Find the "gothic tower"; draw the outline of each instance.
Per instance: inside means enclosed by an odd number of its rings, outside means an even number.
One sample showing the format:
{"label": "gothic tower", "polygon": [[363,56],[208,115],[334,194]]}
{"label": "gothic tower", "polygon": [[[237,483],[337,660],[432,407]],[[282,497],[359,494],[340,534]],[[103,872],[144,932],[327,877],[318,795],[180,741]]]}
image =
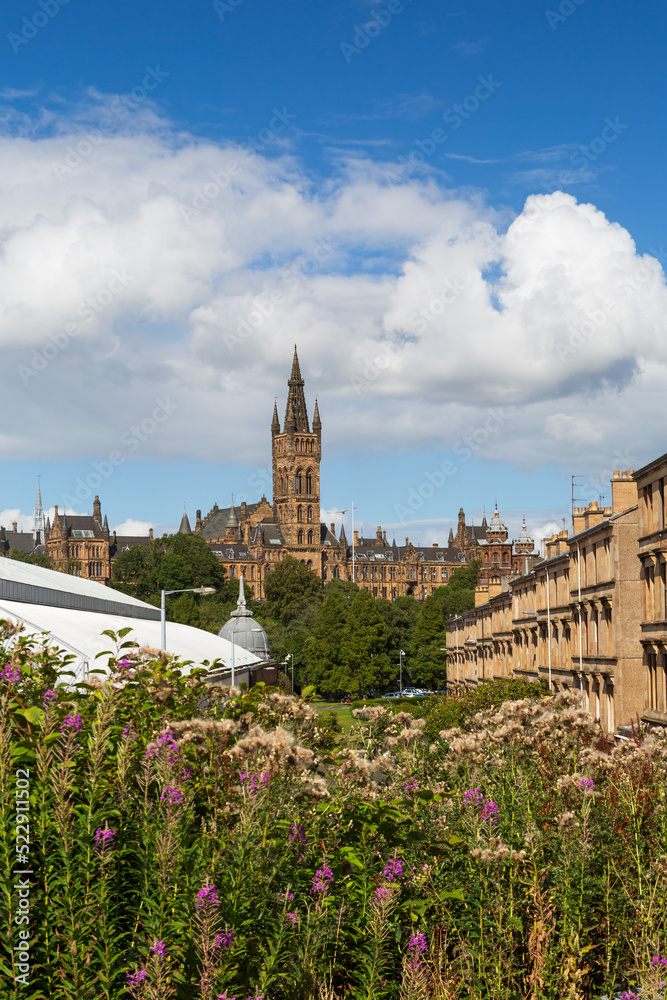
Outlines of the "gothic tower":
{"label": "gothic tower", "polygon": [[320,548],[320,489],[321,425],[318,406],[316,401],[311,432],[309,422],[296,345],[291,374],[288,383],[288,393],[284,425],[281,433],[276,402],[271,428],[272,440],[273,496],[274,516],[279,523],[287,545],[307,549]]}

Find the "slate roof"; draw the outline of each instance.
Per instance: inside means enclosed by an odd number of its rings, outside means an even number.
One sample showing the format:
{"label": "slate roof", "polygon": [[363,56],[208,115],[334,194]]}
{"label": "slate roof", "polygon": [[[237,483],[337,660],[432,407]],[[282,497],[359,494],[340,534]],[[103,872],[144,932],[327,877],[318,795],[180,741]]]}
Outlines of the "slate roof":
{"label": "slate roof", "polygon": [[0,555],[4,555],[8,553],[11,548],[16,549],[27,554],[31,553],[36,545],[32,532],[20,532],[8,531],[4,528],[0,528]]}
{"label": "slate roof", "polygon": [[73,537],[73,531],[78,530],[92,531],[95,538],[103,539],[105,535],[101,526],[94,516],[90,515],[72,515],[58,515],[63,532],[69,537]]}
{"label": "slate roof", "polygon": [[[355,546],[355,561],[394,563],[410,560],[414,551],[414,557],[423,563],[463,563],[467,561],[463,552],[456,548],[448,547],[388,546],[376,547],[371,540],[361,540],[368,544]],[[351,557],[352,546],[348,546],[348,553]]]}
{"label": "slate roof", "polygon": [[[201,537],[207,540],[223,537],[226,531],[229,516],[232,506],[224,508],[218,508],[208,520],[202,521],[202,525],[199,533]],[[247,515],[251,515],[260,505],[261,501],[256,503],[246,505],[246,511]],[[238,509],[236,512],[238,517]]]}
{"label": "slate roof", "polygon": [[137,545],[145,546],[150,540],[149,536],[116,536],[115,541],[112,539],[110,545],[110,555],[113,559],[122,552]]}

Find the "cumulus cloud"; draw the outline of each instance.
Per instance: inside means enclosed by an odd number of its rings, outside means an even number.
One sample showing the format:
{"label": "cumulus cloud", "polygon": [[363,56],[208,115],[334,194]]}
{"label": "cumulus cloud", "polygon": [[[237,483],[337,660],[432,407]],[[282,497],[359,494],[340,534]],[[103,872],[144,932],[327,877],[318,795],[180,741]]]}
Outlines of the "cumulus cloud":
{"label": "cumulus cloud", "polygon": [[[665,375],[667,291],[660,259],[638,254],[630,234],[595,208],[561,192],[530,196],[516,219],[487,205],[479,195],[448,189],[436,175],[391,181],[390,166],[359,156],[340,160],[327,180],[310,175],[282,139],[265,154],[180,133],[146,104],[137,120],[93,144],[85,138],[106,101],[92,94],[80,118],[0,136],[0,347],[4,355],[0,383],[7,409],[22,416],[0,433],[1,458],[94,456],[99,461],[181,457],[263,464],[272,395],[283,392],[293,344],[297,341],[309,395],[318,391],[329,449],[360,446],[381,451],[436,446],[477,454],[533,466],[552,462],[602,467],[615,447],[631,451],[635,466],[663,450],[656,421],[647,419],[661,404]],[[484,430],[495,413],[494,433]]]}

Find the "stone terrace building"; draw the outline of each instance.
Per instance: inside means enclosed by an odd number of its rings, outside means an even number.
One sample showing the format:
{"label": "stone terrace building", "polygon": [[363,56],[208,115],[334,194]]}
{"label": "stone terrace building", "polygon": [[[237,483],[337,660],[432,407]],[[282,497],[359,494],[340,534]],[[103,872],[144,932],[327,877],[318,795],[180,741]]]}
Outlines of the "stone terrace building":
{"label": "stone terrace building", "polygon": [[667,455],[663,455],[634,474],[639,500],[640,617],[644,707],[643,717],[649,721],[667,725]]}
{"label": "stone terrace building", "polygon": [[484,603],[447,623],[449,684],[470,686],[495,677],[520,677],[550,681],[555,689],[573,688],[582,691],[587,707],[608,731],[646,715],[640,628],[641,585],[638,555],[639,520],[636,487],[631,472],[613,473],[611,508],[599,508],[595,500],[586,508],[574,508],[572,536],[563,530],[546,541],[546,558],[536,563],[530,572],[507,582],[504,590],[499,581],[486,587]]}

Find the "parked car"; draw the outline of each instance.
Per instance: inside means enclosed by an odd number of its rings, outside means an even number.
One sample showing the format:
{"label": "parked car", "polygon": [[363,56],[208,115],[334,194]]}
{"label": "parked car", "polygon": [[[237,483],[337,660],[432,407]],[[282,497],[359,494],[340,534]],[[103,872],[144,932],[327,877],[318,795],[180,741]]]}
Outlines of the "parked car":
{"label": "parked car", "polygon": [[395,692],[389,692],[383,695],[382,697],[386,699],[392,699],[399,698],[401,697],[401,693],[397,691],[393,691]]}

